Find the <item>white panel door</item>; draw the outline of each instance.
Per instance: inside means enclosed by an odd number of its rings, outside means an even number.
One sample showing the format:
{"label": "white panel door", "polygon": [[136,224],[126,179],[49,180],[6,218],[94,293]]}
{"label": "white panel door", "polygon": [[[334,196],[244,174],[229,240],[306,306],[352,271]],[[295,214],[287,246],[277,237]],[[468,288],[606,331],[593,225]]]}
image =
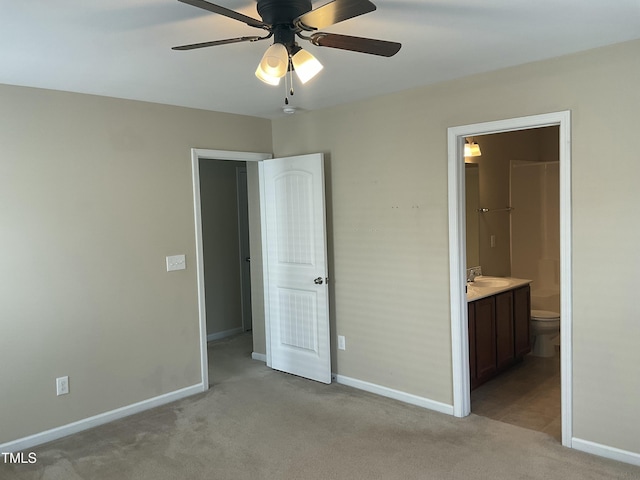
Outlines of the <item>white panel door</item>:
{"label": "white panel door", "polygon": [[262,178],[264,207],[265,273],[265,304],[268,318],[267,329],[268,354],[271,368],[325,383],[331,383],[328,287],[323,157],[322,153],[262,161]]}

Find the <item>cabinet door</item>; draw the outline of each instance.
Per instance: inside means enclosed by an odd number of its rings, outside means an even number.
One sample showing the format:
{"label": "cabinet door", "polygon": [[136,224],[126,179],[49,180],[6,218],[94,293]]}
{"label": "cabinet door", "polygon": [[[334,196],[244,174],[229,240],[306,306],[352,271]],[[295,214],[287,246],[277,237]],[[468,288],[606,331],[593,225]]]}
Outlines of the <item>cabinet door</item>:
{"label": "cabinet door", "polygon": [[531,351],[530,340],[530,285],[514,290],[514,323],[515,345],[515,355],[517,359],[522,357]]}
{"label": "cabinet door", "polygon": [[495,295],[496,307],[496,366],[498,370],[508,367],[514,362],[514,335],[513,312],[513,296],[511,291]]}
{"label": "cabinet door", "polygon": [[495,319],[495,304],[494,297],[488,297],[474,302],[475,306],[475,310],[476,366],[477,379],[479,383],[491,377],[496,372],[496,342]]}
{"label": "cabinet door", "polygon": [[468,322],[469,344],[469,360],[470,382],[471,390],[477,386],[476,359],[476,346],[475,323],[476,325],[475,316],[475,302],[468,303]]}

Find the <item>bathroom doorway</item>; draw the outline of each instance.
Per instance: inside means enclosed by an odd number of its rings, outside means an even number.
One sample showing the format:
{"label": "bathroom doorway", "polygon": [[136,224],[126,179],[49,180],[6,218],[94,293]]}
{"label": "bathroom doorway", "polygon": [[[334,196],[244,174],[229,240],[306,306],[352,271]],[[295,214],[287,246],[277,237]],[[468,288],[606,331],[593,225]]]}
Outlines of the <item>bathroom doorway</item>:
{"label": "bathroom doorway", "polygon": [[[561,332],[562,342],[560,348],[561,374],[561,425],[563,445],[571,447],[572,430],[571,349],[572,344],[571,331],[572,318],[571,311],[571,259],[570,158],[570,112],[566,111],[449,128],[448,132],[449,168],[449,188],[450,276],[454,394],[454,415],[462,417],[471,413],[471,406],[467,304],[465,289],[466,281],[466,236],[465,187],[463,153],[464,142],[467,137],[476,137],[477,142],[481,136],[556,126],[558,130],[559,142],[558,149],[559,153],[560,253],[559,266],[561,289]],[[510,274],[510,260],[491,274],[505,276]],[[504,238],[510,238],[509,231]],[[489,245],[493,241],[489,235]],[[499,236],[493,240],[497,244]]]}
{"label": "bathroom doorway", "polygon": [[[465,158],[466,232],[466,262],[468,267],[481,268],[483,275],[530,280],[530,306],[525,309],[534,312],[554,312],[552,317],[559,317],[560,307],[559,156],[559,126],[544,127],[485,135],[473,138],[482,155]],[[535,320],[536,330],[525,336],[531,351],[495,372],[495,376],[482,383],[472,381],[471,400],[471,413],[545,433],[561,442],[561,404],[559,338],[560,325],[557,320]],[[541,322],[545,323],[545,335],[535,335]],[[486,318],[479,325],[487,327]],[[475,317],[469,321],[481,321]]]}

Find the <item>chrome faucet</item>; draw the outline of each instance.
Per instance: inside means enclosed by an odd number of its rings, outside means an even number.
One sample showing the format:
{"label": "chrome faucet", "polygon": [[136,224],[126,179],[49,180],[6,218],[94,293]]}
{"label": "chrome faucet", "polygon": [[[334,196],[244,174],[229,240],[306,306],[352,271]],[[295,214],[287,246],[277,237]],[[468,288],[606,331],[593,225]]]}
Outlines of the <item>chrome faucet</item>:
{"label": "chrome faucet", "polygon": [[481,266],[476,266],[478,267],[474,267],[467,269],[467,282],[473,282],[477,276],[481,276],[482,275]]}

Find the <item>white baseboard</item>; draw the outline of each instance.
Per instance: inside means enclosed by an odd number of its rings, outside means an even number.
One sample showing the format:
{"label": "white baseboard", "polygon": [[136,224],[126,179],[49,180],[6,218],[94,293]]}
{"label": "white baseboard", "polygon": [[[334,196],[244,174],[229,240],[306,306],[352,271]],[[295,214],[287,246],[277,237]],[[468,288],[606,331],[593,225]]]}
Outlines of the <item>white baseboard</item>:
{"label": "white baseboard", "polygon": [[122,418],[202,392],[207,390],[202,383],[201,383],[123,407],[52,429],[6,443],[0,445],[0,452],[18,452],[39,445],[110,422]]}
{"label": "white baseboard", "polygon": [[210,334],[207,335],[207,342],[215,340],[219,340],[224,338],[238,334],[243,332],[245,330],[241,327],[237,327],[239,328],[236,328],[224,331],[217,332]]}
{"label": "white baseboard", "polygon": [[251,356],[253,360],[257,360],[266,363],[267,359],[266,354],[257,353],[253,351]]}
{"label": "white baseboard", "polygon": [[339,383],[386,397],[398,400],[410,404],[436,411],[442,413],[453,415],[453,406],[397,390],[360,380],[348,377],[342,375],[332,374],[332,377]]}
{"label": "white baseboard", "polygon": [[634,465],[640,466],[640,453],[636,453],[585,440],[573,437],[572,440],[572,448],[581,451],[607,458]]}

